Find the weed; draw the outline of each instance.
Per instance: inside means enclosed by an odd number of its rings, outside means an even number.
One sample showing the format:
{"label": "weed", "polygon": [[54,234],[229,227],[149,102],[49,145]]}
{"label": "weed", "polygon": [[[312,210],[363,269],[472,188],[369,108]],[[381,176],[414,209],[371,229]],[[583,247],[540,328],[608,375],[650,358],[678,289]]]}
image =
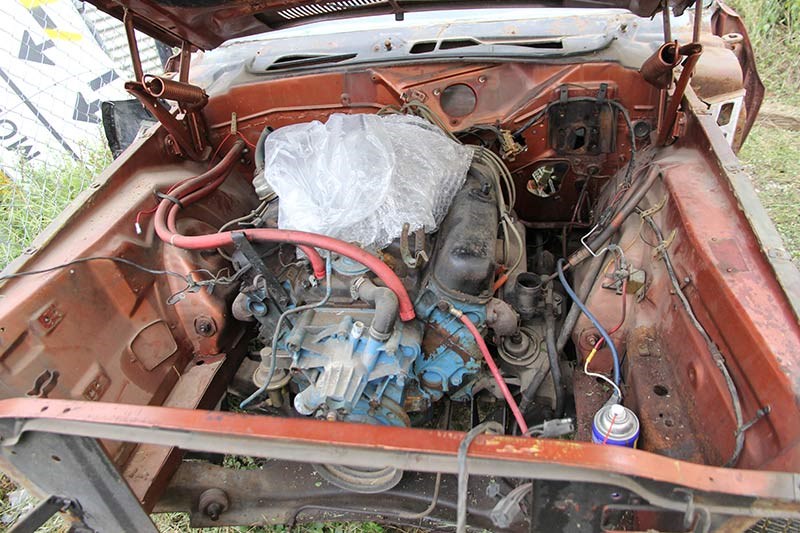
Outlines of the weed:
{"label": "weed", "polygon": [[[96,142],[80,146],[78,161],[65,154],[61,160],[46,164],[33,164],[21,157],[13,167],[5,167],[4,172],[0,171],[0,211],[4,216],[0,223],[0,268],[23,251],[31,242],[81,191],[85,189],[94,177],[111,163],[111,155],[99,136]],[[12,174],[13,180],[5,174]]]}

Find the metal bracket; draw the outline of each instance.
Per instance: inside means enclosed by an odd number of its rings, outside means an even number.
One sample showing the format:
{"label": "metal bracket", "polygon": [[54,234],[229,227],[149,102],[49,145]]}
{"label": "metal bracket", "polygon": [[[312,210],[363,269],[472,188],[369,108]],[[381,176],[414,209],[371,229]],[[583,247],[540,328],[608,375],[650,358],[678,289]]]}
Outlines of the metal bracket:
{"label": "metal bracket", "polygon": [[59,376],[59,371],[46,369],[35,379],[33,386],[30,391],[27,392],[27,396],[31,397],[46,398],[51,391],[56,387]]}
{"label": "metal bracket", "polygon": [[598,92],[596,97],[598,105],[604,105],[606,102],[608,90],[608,83],[601,83],[599,87]]}
{"label": "metal bracket", "polygon": [[424,265],[429,259],[427,252],[425,250],[425,237],[424,228],[419,228],[415,231],[414,254],[411,253],[409,240],[410,234],[410,227],[409,223],[404,223],[400,238],[401,257],[405,265],[413,269]]}
{"label": "metal bracket", "polygon": [[234,258],[236,262],[243,266],[249,263],[255,271],[256,276],[264,281],[267,294],[275,303],[281,312],[285,311],[289,302],[289,298],[284,288],[276,277],[266,266],[261,257],[242,231],[235,231],[231,233],[235,249]]}
{"label": "metal bracket", "polygon": [[[53,495],[43,501],[17,523],[10,531],[17,533],[34,531],[43,524],[56,512],[67,511],[77,520],[70,531],[134,531],[144,533],[157,533],[156,528],[127,484],[98,441],[94,438],[43,432],[27,432],[12,420],[2,420],[0,424],[0,434],[4,437],[0,452],[0,468],[23,473],[29,484],[37,488],[40,493]],[[69,494],[68,498],[54,495]]]}
{"label": "metal bracket", "polygon": [[569,100],[568,87],[564,85],[559,88],[559,103],[563,105],[567,104]]}
{"label": "metal bracket", "polygon": [[83,511],[80,505],[77,501],[51,495],[39,503],[23,516],[19,518],[13,526],[8,531],[8,533],[34,533],[54,515],[59,512],[65,512],[69,513],[73,516],[77,523],[73,523],[69,532],[92,531],[83,520]]}

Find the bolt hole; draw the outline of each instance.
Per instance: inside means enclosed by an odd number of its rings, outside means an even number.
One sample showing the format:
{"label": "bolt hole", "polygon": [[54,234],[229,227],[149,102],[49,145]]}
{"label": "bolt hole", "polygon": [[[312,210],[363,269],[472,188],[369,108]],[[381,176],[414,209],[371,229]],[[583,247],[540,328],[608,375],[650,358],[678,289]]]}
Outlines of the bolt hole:
{"label": "bolt hole", "polygon": [[199,360],[195,362],[196,367],[197,366],[200,366],[204,364],[206,362],[203,360]]}
{"label": "bolt hole", "polygon": [[63,409],[62,413],[66,414],[67,413],[71,411],[71,408],[66,408],[64,409]]}
{"label": "bolt hole", "polygon": [[40,409],[40,412],[43,412],[47,410],[49,406],[45,406]]}
{"label": "bolt hole", "polygon": [[664,416],[664,414],[663,413],[659,413],[658,416],[659,418],[663,418]]}
{"label": "bolt hole", "polygon": [[669,390],[665,386],[658,384],[653,387],[653,392],[657,395],[663,397],[668,395],[669,394]]}
{"label": "bolt hole", "polygon": [[669,427],[673,427],[674,425],[674,421],[671,419],[668,418],[664,420],[664,422],[665,426]]}
{"label": "bolt hole", "polygon": [[56,462],[60,462],[61,460],[61,458],[59,456],[55,455],[51,455],[51,459]]}

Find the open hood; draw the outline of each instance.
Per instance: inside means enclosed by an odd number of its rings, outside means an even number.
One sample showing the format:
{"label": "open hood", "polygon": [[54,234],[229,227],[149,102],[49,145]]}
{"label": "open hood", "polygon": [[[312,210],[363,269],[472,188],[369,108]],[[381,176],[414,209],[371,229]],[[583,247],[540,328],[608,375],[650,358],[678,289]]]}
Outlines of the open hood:
{"label": "open hood", "polygon": [[[475,0],[344,0],[324,1],[302,0],[85,0],[122,21],[127,8],[136,29],[172,46],[179,46],[184,40],[200,49],[209,50],[227,40],[322,20],[363,16],[393,14],[400,20],[406,12],[452,9],[522,7],[624,8],[639,16],[650,17],[661,9],[662,0],[546,0],[537,2],[526,0],[500,0],[491,3]],[[687,6],[693,4],[692,0],[673,0],[675,13],[681,13]]]}

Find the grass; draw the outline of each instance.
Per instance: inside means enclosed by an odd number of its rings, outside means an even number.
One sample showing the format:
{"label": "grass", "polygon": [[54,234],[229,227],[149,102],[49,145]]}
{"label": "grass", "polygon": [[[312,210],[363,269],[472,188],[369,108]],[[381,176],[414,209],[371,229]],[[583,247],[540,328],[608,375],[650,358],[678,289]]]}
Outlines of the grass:
{"label": "grass", "polygon": [[786,248],[791,254],[796,265],[800,266],[800,223],[798,223],[798,207],[800,207],[800,131],[789,131],[766,124],[756,123],[740,155],[749,168],[756,191],[782,236],[784,240]]}
{"label": "grass", "polygon": [[800,105],[800,8],[800,0],[736,0],[730,3],[745,20],[754,50],[759,71],[767,91],[762,111],[739,155],[741,159],[748,167],[757,193],[784,239],[786,247],[796,264],[800,267],[800,223],[797,218],[800,204],[800,114],[797,110]]}
{"label": "grass", "polygon": [[[800,100],[800,0],[737,0],[731,3],[745,19],[756,54],[759,69],[767,90],[764,110],[740,154],[741,159],[749,168],[758,194],[781,234],[796,263],[800,265],[800,223],[797,216],[800,203],[800,114],[796,110]],[[111,160],[105,147],[87,146],[81,151],[82,162],[68,159],[38,170],[21,160],[18,166],[10,170],[16,178],[14,183],[0,171],[0,212],[5,214],[0,226],[0,266],[19,254],[30,242]],[[0,531],[33,503],[31,497],[12,504],[12,497],[18,489],[8,478],[0,474]],[[378,533],[391,530],[374,523],[316,523],[296,527],[294,531],[305,533],[349,533],[353,532]],[[168,533],[190,531],[189,519],[186,513],[166,513],[152,516],[159,530]],[[288,531],[284,526],[270,527],[228,527],[205,529],[205,533],[275,533]],[[252,469],[259,468],[258,462],[249,458],[231,457],[226,459],[226,466]],[[41,531],[50,532],[67,531],[59,517],[54,517]]]}
{"label": "grass", "polygon": [[800,105],[800,35],[800,0],[728,0],[728,2],[744,19],[754,51],[759,72],[766,86],[768,102],[778,102],[793,106]]}
{"label": "grass", "polygon": [[[31,242],[64,208],[72,200],[91,183],[92,179],[111,163],[111,156],[98,131],[98,140],[93,144],[87,144],[80,147],[77,160],[66,155],[60,160],[33,165],[20,156],[17,164],[0,170],[0,213],[4,214],[0,224],[0,268],[21,253]],[[13,180],[8,175],[13,176]]]}

